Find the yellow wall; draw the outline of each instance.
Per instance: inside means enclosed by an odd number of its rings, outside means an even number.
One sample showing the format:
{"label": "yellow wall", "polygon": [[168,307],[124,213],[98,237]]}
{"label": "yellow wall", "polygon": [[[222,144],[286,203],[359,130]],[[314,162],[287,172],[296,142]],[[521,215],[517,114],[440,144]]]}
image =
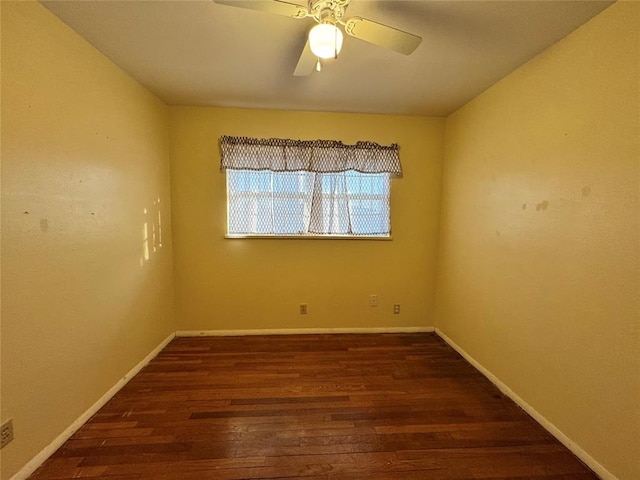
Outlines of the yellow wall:
{"label": "yellow wall", "polygon": [[[443,129],[444,119],[414,117],[208,108],[171,108],[171,169],[177,330],[217,330],[433,326],[436,248],[440,195]],[[405,177],[392,180],[392,217],[393,241],[335,240],[249,240],[225,239],[226,199],[225,175],[220,172],[218,139],[222,134],[309,139],[337,139],[349,143],[367,139],[383,144],[398,143]],[[379,294],[379,307],[368,307],[369,294]],[[298,314],[299,303],[308,303],[308,316]],[[401,304],[401,315],[392,315],[393,303]]]}
{"label": "yellow wall", "polygon": [[[167,107],[111,63],[37,2],[1,2],[2,14],[2,349],[2,420],[14,419],[15,440],[2,450],[1,478],[6,480],[81,415],[174,330],[171,312],[172,297]],[[143,230],[145,222],[151,235],[160,209],[162,217],[163,245],[150,245],[149,258],[145,259]]]}
{"label": "yellow wall", "polygon": [[640,311],[639,226],[640,2],[619,2],[449,117],[447,121],[439,263],[437,327],[611,472],[624,480],[640,479]]}

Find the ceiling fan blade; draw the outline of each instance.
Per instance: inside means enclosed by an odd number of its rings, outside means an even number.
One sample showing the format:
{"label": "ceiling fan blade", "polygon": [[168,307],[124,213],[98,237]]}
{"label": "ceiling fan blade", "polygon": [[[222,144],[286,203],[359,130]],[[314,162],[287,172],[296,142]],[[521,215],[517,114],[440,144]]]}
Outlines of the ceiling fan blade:
{"label": "ceiling fan blade", "polygon": [[306,76],[310,75],[313,71],[317,63],[318,59],[313,53],[310,48],[309,41],[307,40],[294,71],[294,76]]}
{"label": "ceiling fan blade", "polygon": [[409,55],[418,47],[422,40],[419,36],[385,25],[359,17],[352,17],[344,22],[345,32],[354,37],[376,45],[382,46],[403,54]]}
{"label": "ceiling fan blade", "polygon": [[281,15],[296,18],[303,18],[308,17],[309,13],[306,7],[297,4],[279,0],[213,0],[219,4],[243,8]]}

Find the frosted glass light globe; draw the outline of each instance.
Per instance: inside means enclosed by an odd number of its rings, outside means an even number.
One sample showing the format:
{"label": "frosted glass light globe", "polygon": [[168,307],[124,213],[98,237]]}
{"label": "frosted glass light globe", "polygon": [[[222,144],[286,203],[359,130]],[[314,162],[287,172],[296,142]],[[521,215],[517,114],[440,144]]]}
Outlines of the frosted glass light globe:
{"label": "frosted glass light globe", "polygon": [[329,23],[315,25],[309,33],[309,42],[311,51],[318,57],[321,58],[326,59],[335,57],[340,51],[343,43],[343,34],[336,26]]}

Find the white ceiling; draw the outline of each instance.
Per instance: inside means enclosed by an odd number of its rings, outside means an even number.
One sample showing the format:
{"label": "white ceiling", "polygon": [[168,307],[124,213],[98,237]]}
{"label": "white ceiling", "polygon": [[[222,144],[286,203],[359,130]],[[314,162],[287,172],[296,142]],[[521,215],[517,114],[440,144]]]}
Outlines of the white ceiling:
{"label": "white ceiling", "polygon": [[[42,1],[44,5],[130,75],[170,105],[196,105],[305,110],[432,115],[447,115],[524,63],[562,38],[612,3],[608,1],[586,0],[505,1],[459,0],[352,0],[344,17],[360,16],[422,36],[423,42],[412,55],[407,56],[346,36],[340,57],[327,63],[322,72],[306,77],[293,77],[293,72],[313,19],[300,20],[203,1],[100,1]],[[304,5],[306,0],[287,0]]]}

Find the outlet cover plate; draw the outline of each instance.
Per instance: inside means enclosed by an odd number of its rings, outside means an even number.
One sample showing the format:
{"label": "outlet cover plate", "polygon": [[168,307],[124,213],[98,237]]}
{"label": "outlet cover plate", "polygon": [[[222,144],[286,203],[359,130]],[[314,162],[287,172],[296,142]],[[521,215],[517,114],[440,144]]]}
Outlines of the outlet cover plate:
{"label": "outlet cover plate", "polygon": [[4,448],[5,446],[13,440],[13,421],[11,418],[0,427],[0,448]]}

